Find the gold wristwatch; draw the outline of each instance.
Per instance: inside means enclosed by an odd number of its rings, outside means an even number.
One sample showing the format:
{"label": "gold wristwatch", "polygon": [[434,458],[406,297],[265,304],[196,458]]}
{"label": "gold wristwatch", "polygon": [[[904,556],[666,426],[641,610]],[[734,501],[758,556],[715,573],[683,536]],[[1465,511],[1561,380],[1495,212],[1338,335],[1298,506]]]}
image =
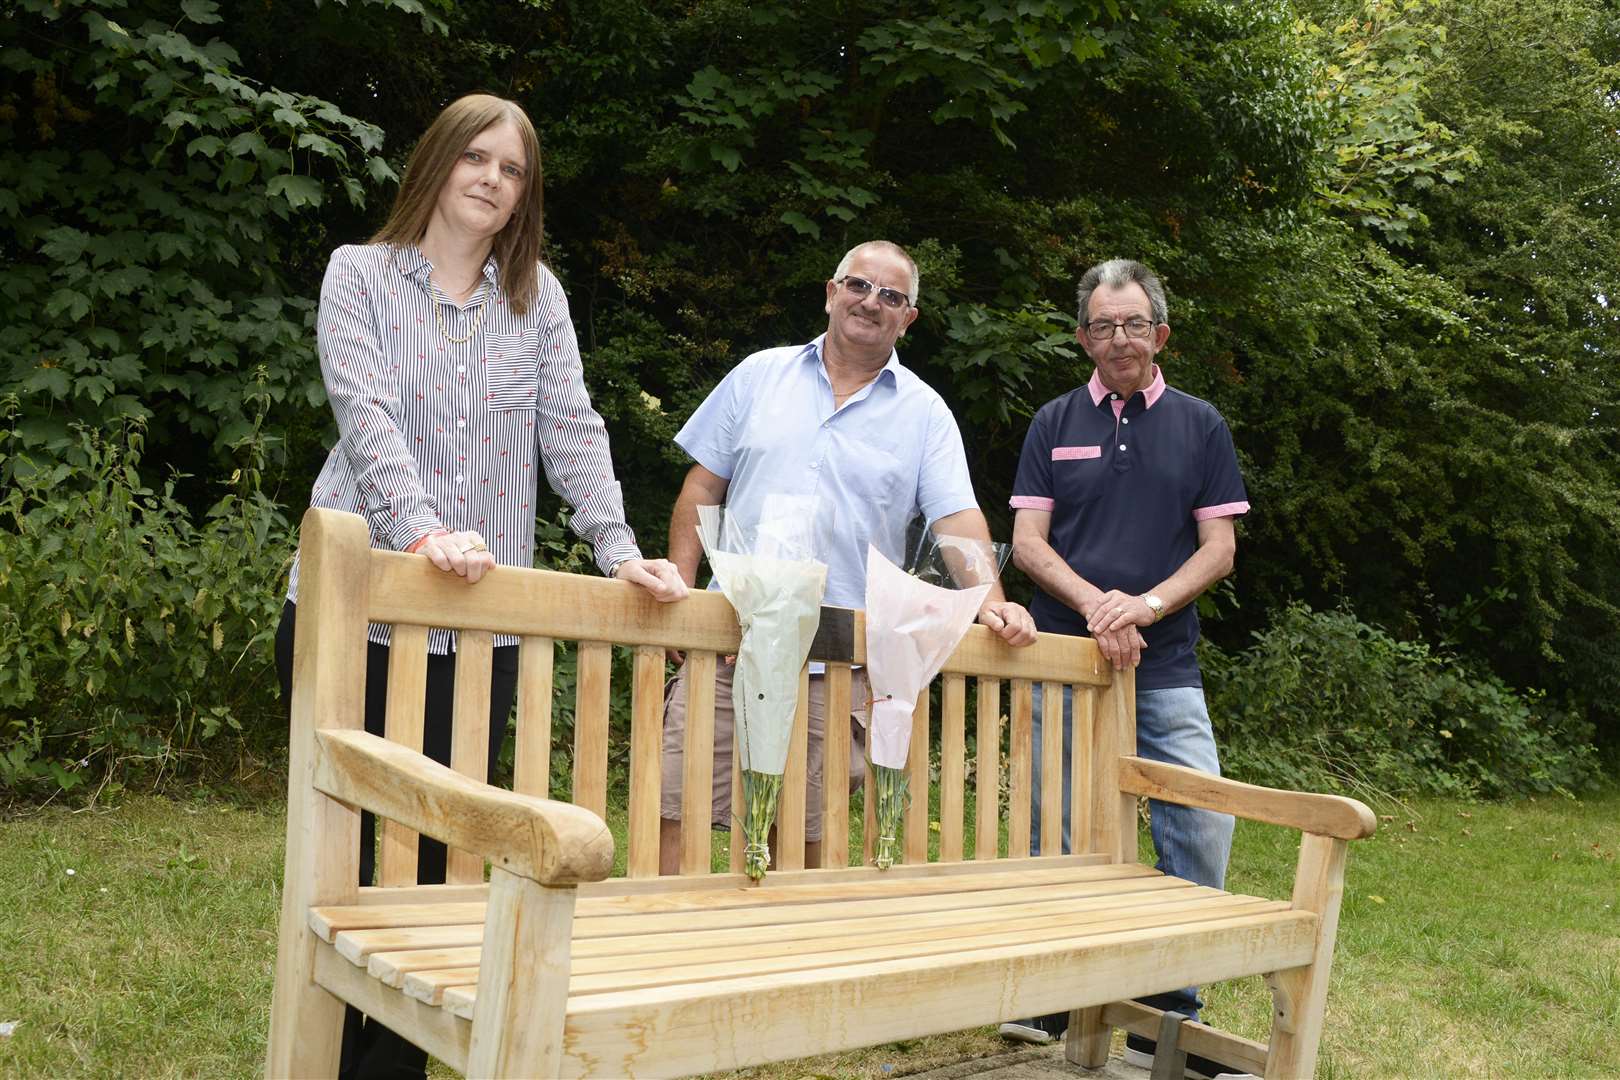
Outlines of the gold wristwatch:
{"label": "gold wristwatch", "polygon": [[1161,598],[1154,594],[1150,593],[1145,593],[1140,598],[1148,607],[1152,611],[1155,623],[1163,618],[1165,611],[1165,605]]}

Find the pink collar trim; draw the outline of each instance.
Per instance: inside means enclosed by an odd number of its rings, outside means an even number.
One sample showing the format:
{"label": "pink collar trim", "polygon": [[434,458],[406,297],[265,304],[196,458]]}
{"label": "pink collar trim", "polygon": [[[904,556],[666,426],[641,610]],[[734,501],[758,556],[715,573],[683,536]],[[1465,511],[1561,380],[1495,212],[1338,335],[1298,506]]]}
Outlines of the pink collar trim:
{"label": "pink collar trim", "polygon": [[[1152,366],[1153,380],[1143,392],[1145,399],[1145,408],[1153,407],[1165,391],[1166,385],[1158,364]],[[1095,367],[1087,385],[1094,405],[1099,405],[1111,392],[1103,383]]]}

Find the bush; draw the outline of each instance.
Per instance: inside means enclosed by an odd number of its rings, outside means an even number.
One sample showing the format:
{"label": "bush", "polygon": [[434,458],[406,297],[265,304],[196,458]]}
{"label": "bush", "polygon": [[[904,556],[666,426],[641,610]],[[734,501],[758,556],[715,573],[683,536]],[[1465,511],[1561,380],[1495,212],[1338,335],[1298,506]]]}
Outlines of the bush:
{"label": "bush", "polygon": [[[138,474],[144,437],[141,423],[129,420],[106,431],[76,430],[70,454],[38,469],[20,455],[16,399],[0,404],[0,461],[14,477],[0,501],[0,786],[25,795],[77,789],[91,779],[157,781],[200,764],[203,747],[222,747],[220,737],[257,731],[274,736],[281,724],[270,645],[282,600],[276,584],[294,548],[285,516],[259,488],[256,466],[236,471],[233,491],[213,505],[199,525],[174,497],[175,476],[155,491]],[[263,441],[254,433],[245,446],[255,464]]]}
{"label": "bush", "polygon": [[1424,793],[1485,798],[1553,791],[1566,793],[1593,785],[1599,774],[1590,725],[1535,693],[1515,691],[1496,677],[1419,642],[1400,641],[1344,611],[1316,612],[1299,603],[1285,607],[1242,653],[1226,654],[1205,642],[1200,658],[1225,772],[1239,779],[1287,787],[1348,789],[1366,794]]}

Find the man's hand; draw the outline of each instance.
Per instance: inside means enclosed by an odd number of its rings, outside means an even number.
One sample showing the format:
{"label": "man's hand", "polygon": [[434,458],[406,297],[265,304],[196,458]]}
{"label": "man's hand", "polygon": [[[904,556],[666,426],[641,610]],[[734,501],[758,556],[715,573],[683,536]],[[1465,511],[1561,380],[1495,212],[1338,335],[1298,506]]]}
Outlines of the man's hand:
{"label": "man's hand", "polygon": [[1097,642],[1100,651],[1116,670],[1133,669],[1140,663],[1141,653],[1146,644],[1138,628],[1156,622],[1155,614],[1140,597],[1113,590],[1102,593],[1092,605],[1087,628]]}
{"label": "man's hand", "polygon": [[1036,642],[1037,633],[1033,618],[1021,605],[1006,600],[988,601],[980,610],[977,620],[999,635],[1006,643],[1015,647],[1025,647]]}
{"label": "man's hand", "polygon": [[1128,628],[1150,626],[1157,620],[1157,616],[1141,597],[1124,593],[1118,590],[1109,590],[1101,595],[1091,608],[1086,627],[1094,636],[1113,631],[1121,631]]}
{"label": "man's hand", "polygon": [[1104,658],[1109,661],[1116,670],[1133,669],[1139,665],[1141,658],[1141,652],[1147,645],[1138,630],[1133,626],[1127,626],[1122,629],[1094,634],[1094,638]]}
{"label": "man's hand", "polygon": [[477,531],[435,533],[418,542],[411,550],[426,557],[441,571],[452,572],[465,578],[469,584],[476,583],[485,572],[494,568],[496,564],[493,554],[488,551],[483,538]]}
{"label": "man's hand", "polygon": [[614,578],[640,586],[660,602],[667,603],[684,599],[688,594],[688,588],[674,563],[665,559],[631,559],[619,564],[615,569]]}

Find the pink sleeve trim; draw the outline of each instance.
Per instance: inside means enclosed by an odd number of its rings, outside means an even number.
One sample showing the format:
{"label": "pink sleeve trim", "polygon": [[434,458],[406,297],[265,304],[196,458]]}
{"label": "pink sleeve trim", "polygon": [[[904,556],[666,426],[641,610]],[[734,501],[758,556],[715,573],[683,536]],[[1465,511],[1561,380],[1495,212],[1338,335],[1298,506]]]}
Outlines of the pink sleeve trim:
{"label": "pink sleeve trim", "polygon": [[1247,501],[1223,504],[1195,509],[1193,515],[1196,522],[1220,517],[1233,517],[1245,514],[1250,511],[1250,505]]}
{"label": "pink sleeve trim", "polygon": [[1013,496],[1009,501],[1010,507],[1014,509],[1028,509],[1049,512],[1053,511],[1055,507],[1055,499],[1030,496]]}

